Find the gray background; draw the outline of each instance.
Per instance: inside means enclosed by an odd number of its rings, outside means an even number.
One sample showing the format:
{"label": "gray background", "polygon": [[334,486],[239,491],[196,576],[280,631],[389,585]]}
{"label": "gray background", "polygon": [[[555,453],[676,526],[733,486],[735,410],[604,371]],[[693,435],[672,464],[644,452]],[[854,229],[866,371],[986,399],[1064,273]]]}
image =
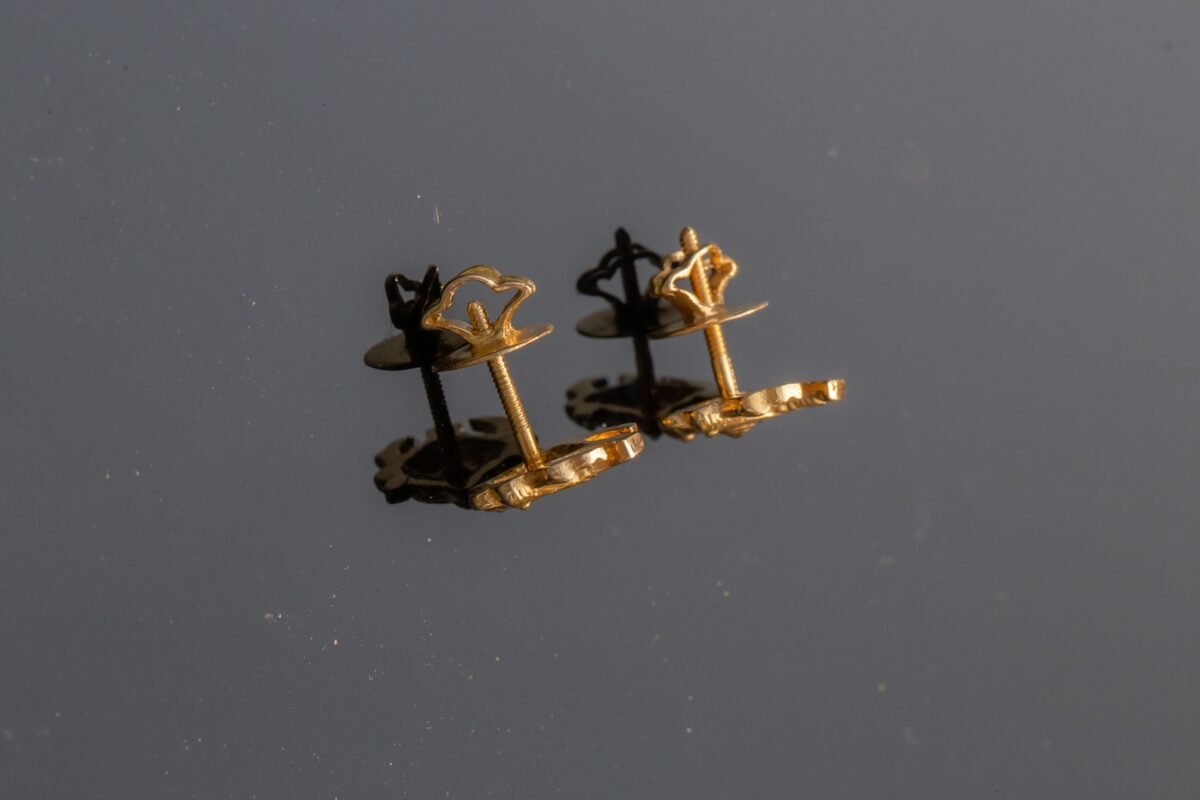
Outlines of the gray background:
{"label": "gray background", "polygon": [[[1200,206],[1200,6],[1193,2],[877,2],[445,5],[372,2],[6,2],[0,14],[0,93],[0,798],[288,798],[433,797],[1194,798],[1200,790],[1197,489]],[[574,294],[574,277],[602,255],[619,223],[649,247],[668,250],[683,223],[720,244],[742,264],[730,302],[772,301],[767,311],[726,329],[744,386],[844,376],[847,400],[770,423],[741,441],[653,442],[636,462],[519,514],[385,503],[370,481],[376,449],[429,423],[417,377],[366,370],[361,352],[391,331],[381,285],[385,273],[439,263],[447,275],[480,261],[536,279],[541,290],[521,315],[559,330],[509,362],[544,443],[578,435],[562,411],[564,388],[579,378],[631,369],[629,343],[585,341],[571,327],[598,304]],[[447,378],[455,416],[499,413],[484,369]],[[705,348],[696,336],[655,346],[660,374],[706,378]]]}

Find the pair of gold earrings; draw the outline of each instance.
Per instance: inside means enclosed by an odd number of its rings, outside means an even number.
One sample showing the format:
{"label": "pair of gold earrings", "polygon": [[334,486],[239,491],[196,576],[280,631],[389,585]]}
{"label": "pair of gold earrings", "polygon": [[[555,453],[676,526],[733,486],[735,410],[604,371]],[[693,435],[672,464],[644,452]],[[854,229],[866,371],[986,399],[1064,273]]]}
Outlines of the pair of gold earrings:
{"label": "pair of gold earrings", "polygon": [[[794,383],[747,392],[740,391],[721,325],[762,310],[767,304],[727,308],[723,292],[739,268],[716,244],[701,244],[690,226],[680,233],[680,249],[663,257],[632,242],[624,230],[617,231],[616,246],[578,280],[578,291],[605,299],[611,307],[583,319],[576,328],[586,337],[634,339],[638,373],[611,384],[604,378],[583,379],[568,390],[567,412],[577,423],[597,431],[583,438],[541,450],[507,366],[506,356],[552,332],[551,324],[516,328],[512,316],[537,287],[526,277],[505,275],[486,265],[472,266],[442,286],[435,266],[419,282],[394,273],[386,281],[391,319],[401,333],[379,342],[363,357],[368,366],[386,370],[420,369],[435,428],[422,444],[410,436],[392,442],[376,456],[376,484],[391,503],[411,499],[483,510],[525,509],[541,497],[584,483],[602,472],[636,458],[644,447],[644,433],[656,437],[662,433],[688,442],[698,434],[740,437],[760,422],[796,409],[838,401],[844,394],[843,380]],[[451,420],[439,374],[487,363],[506,417],[471,419],[467,431]],[[700,332],[705,334],[717,390],[684,380],[655,378],[648,341]],[[472,282],[498,293],[515,293],[493,321],[479,301],[468,302],[465,322],[448,316],[457,292]],[[620,272],[625,300],[601,289],[599,284]],[[656,268],[644,293],[639,288],[635,267],[643,262]]]}

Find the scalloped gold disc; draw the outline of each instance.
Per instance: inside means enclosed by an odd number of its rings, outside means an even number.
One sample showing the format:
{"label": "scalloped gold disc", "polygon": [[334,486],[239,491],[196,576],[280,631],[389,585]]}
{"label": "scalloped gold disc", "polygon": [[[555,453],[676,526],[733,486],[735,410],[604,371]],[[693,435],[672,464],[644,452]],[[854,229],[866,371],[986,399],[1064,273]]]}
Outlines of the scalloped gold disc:
{"label": "scalloped gold disc", "polygon": [[511,508],[527,509],[536,499],[586,482],[602,472],[635,458],[644,448],[644,439],[636,425],[624,425],[600,431],[583,439],[557,445],[542,452],[544,461],[543,467],[531,469],[524,463],[492,477],[476,488],[471,497],[472,506],[478,510],[502,511]]}
{"label": "scalloped gold disc", "polygon": [[742,436],[760,422],[798,409],[823,405],[841,400],[844,394],[845,381],[835,380],[791,383],[725,398],[719,397],[679,409],[659,421],[665,432],[676,438],[688,441],[700,433],[712,437],[721,434],[733,437]]}

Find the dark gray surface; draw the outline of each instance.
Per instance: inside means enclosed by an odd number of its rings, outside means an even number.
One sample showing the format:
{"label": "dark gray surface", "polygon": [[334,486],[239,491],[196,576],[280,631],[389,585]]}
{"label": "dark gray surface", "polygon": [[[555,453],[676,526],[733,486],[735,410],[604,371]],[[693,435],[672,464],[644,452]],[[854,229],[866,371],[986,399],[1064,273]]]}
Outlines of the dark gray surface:
{"label": "dark gray surface", "polygon": [[[1198,455],[1200,7],[1193,2],[610,4],[453,7],[380,2],[8,3],[0,14],[0,798],[714,797],[1194,798],[1200,790]],[[743,385],[844,376],[849,396],[840,406],[798,413],[737,441],[653,442],[638,461],[523,513],[487,515],[414,505],[388,507],[371,484],[371,455],[390,438],[428,426],[418,379],[366,370],[360,353],[389,331],[381,278],[437,261],[448,275],[479,261],[535,278],[541,290],[522,315],[559,331],[510,361],[543,441],[574,437],[561,392],[579,377],[631,369],[630,347],[578,338],[572,323],[597,307],[572,286],[624,224],[646,245],[665,250],[687,222],[741,263],[730,302],[770,299],[770,309],[727,330]],[[499,412],[482,369],[447,379],[456,416]],[[704,347],[696,337],[655,347],[661,374],[705,377]]]}

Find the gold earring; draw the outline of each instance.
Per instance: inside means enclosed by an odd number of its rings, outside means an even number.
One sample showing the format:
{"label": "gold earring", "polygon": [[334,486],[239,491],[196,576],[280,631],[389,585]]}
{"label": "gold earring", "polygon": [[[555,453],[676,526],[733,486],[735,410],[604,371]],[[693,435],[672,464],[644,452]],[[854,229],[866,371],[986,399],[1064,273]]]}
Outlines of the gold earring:
{"label": "gold earring", "polygon": [[[541,450],[508,369],[505,356],[540,339],[554,330],[550,324],[517,329],[511,322],[516,309],[537,290],[533,282],[526,277],[502,275],[491,266],[479,265],[469,268],[445,284],[440,298],[425,312],[421,322],[425,329],[446,331],[461,337],[465,344],[437,358],[432,369],[441,372],[487,363],[524,462],[487,478],[471,490],[471,507],[482,510],[526,509],[538,498],[581,484],[604,471],[635,458],[645,445],[636,424],[608,428],[583,439]],[[475,300],[467,304],[469,325],[446,317],[457,291],[470,282],[481,284],[494,292],[516,291],[493,322],[482,304]]]}
{"label": "gold earring", "polygon": [[436,266],[430,266],[420,281],[398,273],[388,275],[385,285],[391,321],[400,332],[375,344],[364,356],[365,363],[372,368],[389,371],[419,369],[434,426],[423,442],[412,436],[397,438],[375,455],[375,484],[391,504],[411,499],[425,503],[450,503],[471,509],[470,498],[476,487],[490,476],[519,463],[520,452],[503,417],[472,418],[465,427],[452,420],[439,375],[432,369],[437,358],[465,344],[457,335],[422,328],[423,315],[443,293]]}
{"label": "gold earring", "polygon": [[[736,263],[725,255],[715,243],[700,246],[695,230],[686,226],[680,234],[681,249],[665,257],[660,271],[651,278],[650,295],[667,300],[679,313],[679,317],[650,333],[651,338],[673,337],[703,331],[705,336],[719,393],[718,397],[678,409],[664,417],[659,423],[668,434],[686,441],[701,433],[711,437],[720,434],[736,437],[743,435],[761,421],[801,408],[822,405],[840,400],[844,393],[844,381],[839,379],[813,382],[791,383],[747,393],[740,391],[723,335],[722,324],[753,314],[765,307],[767,303],[735,308],[725,307],[724,288],[738,270]],[[690,283],[690,290],[679,284],[685,279]]]}
{"label": "gold earring", "polygon": [[[584,427],[594,429],[604,425],[636,422],[645,436],[657,438],[663,433],[658,420],[675,410],[711,398],[716,391],[706,384],[669,377],[657,378],[648,340],[651,332],[676,315],[669,304],[644,293],[637,276],[637,266],[646,266],[655,272],[661,269],[662,259],[660,255],[634,242],[626,230],[620,227],[615,234],[615,246],[604,254],[597,265],[579,276],[576,287],[581,294],[602,299],[610,305],[579,320],[576,330],[585,337],[603,339],[630,338],[634,346],[636,374],[619,376],[614,382],[607,377],[584,378],[567,389],[566,412],[572,420]],[[602,281],[618,280],[624,297],[601,288]]]}

